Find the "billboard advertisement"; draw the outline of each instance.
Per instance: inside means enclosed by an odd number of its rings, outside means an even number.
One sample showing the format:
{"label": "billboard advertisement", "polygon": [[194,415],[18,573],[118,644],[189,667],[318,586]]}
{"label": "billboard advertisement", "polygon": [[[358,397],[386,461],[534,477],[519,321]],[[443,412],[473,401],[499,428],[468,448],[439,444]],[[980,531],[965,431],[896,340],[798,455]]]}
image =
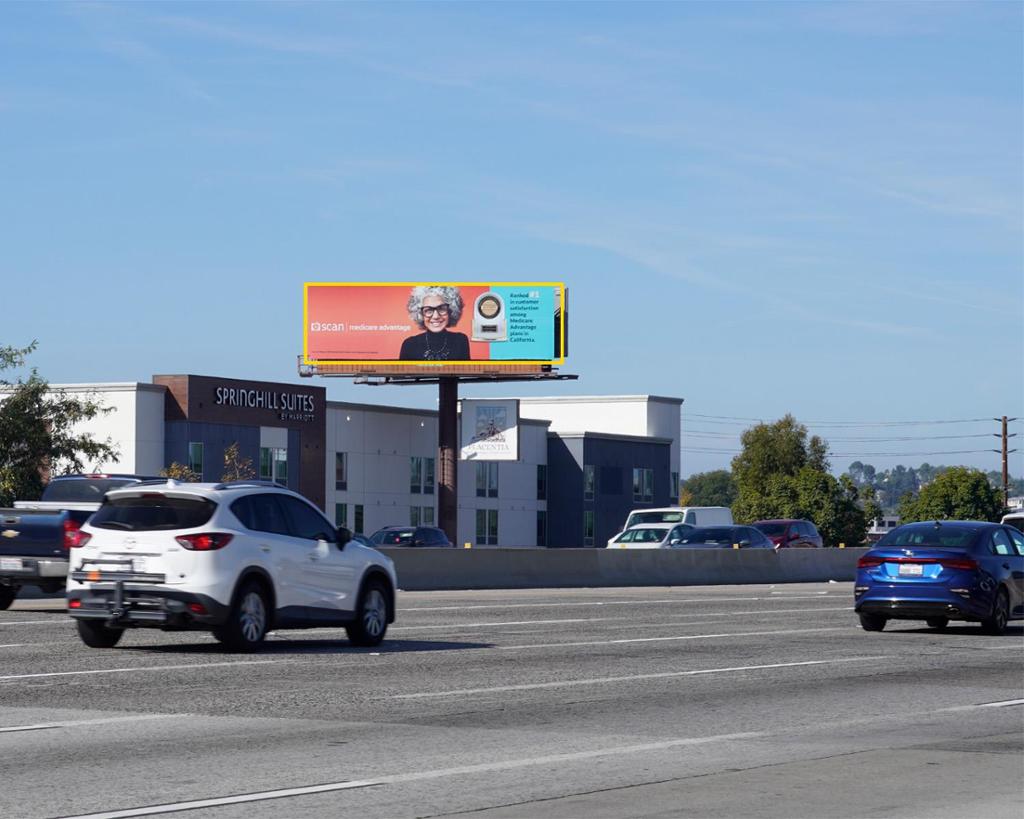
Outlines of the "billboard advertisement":
{"label": "billboard advertisement", "polygon": [[460,458],[464,460],[495,461],[515,461],[519,459],[518,415],[519,403],[517,399],[490,400],[484,399],[464,399],[461,403],[461,437]]}
{"label": "billboard advertisement", "polygon": [[565,287],[562,283],[503,282],[479,283],[398,283],[306,283],[304,298],[304,363],[309,364],[376,364],[420,366],[455,365],[494,362],[529,364],[561,364],[565,356]]}

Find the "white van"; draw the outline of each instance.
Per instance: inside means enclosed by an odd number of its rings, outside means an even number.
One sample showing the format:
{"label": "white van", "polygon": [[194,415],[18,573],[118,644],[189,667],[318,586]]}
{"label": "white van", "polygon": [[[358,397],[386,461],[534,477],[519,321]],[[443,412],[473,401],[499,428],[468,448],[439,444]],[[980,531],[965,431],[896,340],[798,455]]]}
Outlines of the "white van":
{"label": "white van", "polygon": [[626,530],[637,525],[655,523],[685,523],[697,526],[732,525],[734,522],[730,507],[685,507],[675,506],[658,508],[645,508],[633,510],[628,516],[622,530],[614,535],[608,542],[608,546]]}

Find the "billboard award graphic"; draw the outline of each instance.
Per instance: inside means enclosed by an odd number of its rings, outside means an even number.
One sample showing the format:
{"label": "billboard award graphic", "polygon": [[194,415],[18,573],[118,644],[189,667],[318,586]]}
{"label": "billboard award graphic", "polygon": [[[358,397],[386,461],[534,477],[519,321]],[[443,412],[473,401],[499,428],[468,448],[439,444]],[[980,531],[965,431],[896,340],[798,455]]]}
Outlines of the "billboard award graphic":
{"label": "billboard award graphic", "polygon": [[472,336],[474,341],[484,341],[495,342],[507,340],[505,309],[504,301],[500,295],[491,290],[477,297],[474,304]]}

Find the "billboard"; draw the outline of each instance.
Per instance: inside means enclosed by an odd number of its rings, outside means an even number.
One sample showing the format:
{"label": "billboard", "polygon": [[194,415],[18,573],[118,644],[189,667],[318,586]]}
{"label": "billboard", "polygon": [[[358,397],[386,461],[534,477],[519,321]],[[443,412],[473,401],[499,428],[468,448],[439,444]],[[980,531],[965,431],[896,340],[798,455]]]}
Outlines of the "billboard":
{"label": "billboard", "polygon": [[492,400],[482,399],[463,399],[461,403],[461,437],[460,458],[464,460],[495,461],[515,461],[519,459],[518,415],[519,403],[517,399]]}
{"label": "billboard", "polygon": [[504,282],[442,283],[397,282],[393,283],[305,283],[303,363],[314,365],[382,365],[414,368],[493,363],[553,365],[564,361],[566,346],[566,292],[563,283]]}

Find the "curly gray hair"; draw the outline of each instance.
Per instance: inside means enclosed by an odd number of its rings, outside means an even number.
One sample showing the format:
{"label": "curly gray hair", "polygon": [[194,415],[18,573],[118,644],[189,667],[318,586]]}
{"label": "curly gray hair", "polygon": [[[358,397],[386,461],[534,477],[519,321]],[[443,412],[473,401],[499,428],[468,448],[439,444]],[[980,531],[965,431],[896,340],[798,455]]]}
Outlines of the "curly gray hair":
{"label": "curly gray hair", "polygon": [[414,287],[407,303],[407,309],[411,320],[421,329],[426,329],[421,313],[422,304],[424,299],[429,296],[440,296],[449,307],[449,319],[448,326],[453,327],[457,324],[463,312],[464,304],[458,288],[451,287],[427,285]]}

